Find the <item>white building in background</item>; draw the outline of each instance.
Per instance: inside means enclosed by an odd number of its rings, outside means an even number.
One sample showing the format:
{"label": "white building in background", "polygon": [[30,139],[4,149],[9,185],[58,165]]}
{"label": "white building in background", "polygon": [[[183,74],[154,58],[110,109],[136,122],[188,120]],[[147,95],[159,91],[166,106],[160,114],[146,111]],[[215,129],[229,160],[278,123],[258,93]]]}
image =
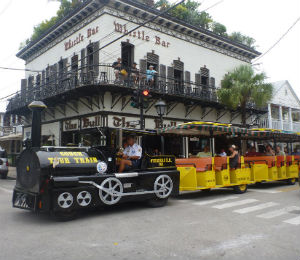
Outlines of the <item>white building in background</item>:
{"label": "white building in background", "polygon": [[[159,125],[159,119],[154,104],[162,98],[168,106],[164,119],[164,125],[175,125],[190,121],[211,121],[236,124],[241,124],[241,115],[238,109],[234,111],[226,109],[217,99],[216,90],[219,86],[224,75],[241,64],[251,64],[251,60],[261,55],[256,50],[215,34],[200,27],[193,26],[168,15],[164,15],[145,25],[106,47],[110,42],[158,14],[160,11],[133,0],[91,0],[84,3],[58,22],[36,41],[30,43],[16,55],[25,61],[27,71],[25,77],[21,82],[21,91],[11,99],[7,108],[7,113],[13,115],[22,115],[25,121],[24,138],[30,137],[31,113],[27,105],[34,100],[42,100],[48,107],[42,115],[42,132],[44,144],[58,145],[77,144],[82,143],[93,135],[100,135],[97,127],[109,127],[118,128],[131,127],[130,123],[140,119],[140,111],[130,105],[132,96],[137,87],[150,90],[152,96],[149,100],[149,105],[144,111],[144,125],[146,129],[156,129]],[[122,65],[129,75],[121,80],[116,80],[115,73],[112,64],[118,57],[122,57]],[[146,81],[145,73],[150,64],[157,72],[153,86]],[[139,81],[135,83],[130,72],[133,62],[137,62],[140,73]],[[262,114],[266,112],[249,105],[247,111],[248,115]]]}
{"label": "white building in background", "polygon": [[283,80],[272,83],[273,87],[273,96],[271,101],[268,105],[268,115],[259,121],[259,127],[266,128],[270,128],[282,130],[300,132],[300,101],[289,82],[287,80]]}

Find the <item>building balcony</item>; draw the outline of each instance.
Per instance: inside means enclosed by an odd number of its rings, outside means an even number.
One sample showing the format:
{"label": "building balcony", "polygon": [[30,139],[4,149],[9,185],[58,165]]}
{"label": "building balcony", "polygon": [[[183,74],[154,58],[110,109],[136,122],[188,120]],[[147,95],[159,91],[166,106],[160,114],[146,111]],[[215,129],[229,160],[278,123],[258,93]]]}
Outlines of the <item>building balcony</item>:
{"label": "building balcony", "polygon": [[65,73],[58,73],[48,77],[47,76],[38,80],[28,80],[26,86],[21,86],[21,91],[17,93],[14,97],[10,99],[7,108],[7,112],[13,114],[22,114],[27,108],[28,104],[34,100],[42,100],[48,105],[53,106],[59,102],[66,101],[86,96],[91,96],[96,94],[103,93],[107,91],[121,93],[125,95],[131,95],[135,89],[149,89],[153,98],[163,96],[163,99],[181,102],[185,102],[196,101],[192,104],[200,103],[204,106],[211,106],[217,107],[221,105],[217,102],[216,87],[209,85],[197,84],[194,82],[186,82],[178,78],[172,78],[160,75],[156,75],[153,83],[147,81],[145,73],[139,72],[138,77],[136,77],[129,72],[127,76],[120,75],[119,79],[116,79],[115,70],[108,64],[102,64],[96,67],[87,67]]}
{"label": "building balcony", "polygon": [[290,122],[287,120],[282,120],[282,124],[281,125],[281,121],[277,119],[272,119],[272,125],[270,125],[269,121],[266,117],[266,119],[260,119],[258,123],[259,128],[267,128],[283,130],[287,131],[291,131],[300,132],[300,122]]}

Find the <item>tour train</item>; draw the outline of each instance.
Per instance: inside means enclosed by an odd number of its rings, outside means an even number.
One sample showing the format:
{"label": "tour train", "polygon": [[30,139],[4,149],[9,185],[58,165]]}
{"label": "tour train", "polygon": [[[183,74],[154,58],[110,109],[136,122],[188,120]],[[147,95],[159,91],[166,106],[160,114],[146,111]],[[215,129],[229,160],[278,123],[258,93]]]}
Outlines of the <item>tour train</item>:
{"label": "tour train", "polygon": [[[246,192],[248,185],[263,182],[280,181],[284,181],[288,184],[293,185],[299,176],[299,167],[300,155],[272,156],[240,156],[238,166],[234,169],[230,169],[228,157],[215,156],[200,158],[188,158],[176,159],[176,164],[177,168],[180,172],[180,191],[186,191],[207,190],[214,188],[232,187],[236,193],[242,193]],[[271,129],[250,129],[235,127],[227,124],[223,124],[206,122],[192,122],[173,127],[170,127],[160,130],[158,134],[167,135],[180,135],[190,137],[209,137],[211,141],[211,147],[214,152],[214,145],[213,138],[217,136],[221,136],[229,138],[232,140],[237,139],[241,141],[252,140],[266,141],[273,142],[275,146],[277,142],[288,142],[286,143],[300,142],[300,133],[282,131]]]}
{"label": "tour train", "polygon": [[[31,210],[37,212],[47,212],[63,219],[69,219],[74,217],[78,210],[96,207],[103,205],[112,205],[128,201],[146,201],[150,206],[157,207],[164,206],[170,196],[177,196],[180,191],[187,191],[208,190],[215,188],[232,187],[235,192],[240,193],[246,192],[248,185],[259,182],[284,181],[293,185],[298,177],[300,156],[296,155],[278,156],[260,156],[250,157],[240,156],[238,166],[234,169],[230,169],[228,157],[214,156],[214,141],[217,136],[230,140],[266,140],[292,142],[300,141],[300,135],[295,133],[262,129],[246,129],[224,124],[204,122],[193,122],[165,128],[154,132],[124,129],[118,140],[122,140],[123,132],[134,132],[141,136],[148,135],[160,137],[163,151],[165,145],[164,138],[179,136],[205,138],[209,138],[213,156],[204,158],[177,158],[173,155],[149,155],[144,151],[139,167],[123,173],[117,173],[116,161],[117,153],[117,146],[113,136],[114,130],[106,132],[106,145],[90,147],[44,147],[40,145],[41,135],[41,111],[46,107],[41,101],[34,101],[29,106],[33,112],[32,121],[32,140],[26,142],[26,147],[21,154],[17,164],[17,178],[12,201],[13,207]],[[188,150],[186,146],[185,157],[188,157]]]}

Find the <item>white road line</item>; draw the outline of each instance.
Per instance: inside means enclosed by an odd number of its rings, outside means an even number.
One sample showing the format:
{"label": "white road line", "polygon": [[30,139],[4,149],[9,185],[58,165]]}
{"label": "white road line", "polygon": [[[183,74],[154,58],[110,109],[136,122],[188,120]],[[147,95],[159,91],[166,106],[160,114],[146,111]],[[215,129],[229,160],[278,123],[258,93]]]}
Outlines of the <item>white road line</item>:
{"label": "white road line", "polygon": [[300,225],[300,216],[296,216],[298,217],[293,218],[283,221],[283,222],[294,225]]}
{"label": "white road line", "polygon": [[268,219],[280,216],[287,214],[291,211],[296,210],[300,210],[300,207],[294,206],[290,206],[277,210],[265,213],[257,216],[258,217],[266,219]]}
{"label": "white road line", "polygon": [[207,205],[220,202],[229,200],[234,199],[240,198],[236,196],[227,196],[229,197],[217,198],[219,199],[214,199],[203,201],[193,203],[193,205],[201,206],[206,205]]}
{"label": "white road line", "polygon": [[241,200],[233,202],[226,203],[213,206],[211,207],[213,208],[222,209],[238,206],[247,204],[256,202],[259,200],[253,199],[243,199],[245,200]]}
{"label": "white road line", "polygon": [[257,189],[249,188],[248,191],[252,191],[257,192],[266,193],[273,194],[280,193],[283,191],[277,190],[263,189]]}
{"label": "white road line", "polygon": [[248,207],[232,211],[238,213],[243,214],[251,212],[260,210],[272,207],[278,205],[279,205],[279,203],[271,202],[267,202],[269,203],[265,203],[259,204],[255,206]]}

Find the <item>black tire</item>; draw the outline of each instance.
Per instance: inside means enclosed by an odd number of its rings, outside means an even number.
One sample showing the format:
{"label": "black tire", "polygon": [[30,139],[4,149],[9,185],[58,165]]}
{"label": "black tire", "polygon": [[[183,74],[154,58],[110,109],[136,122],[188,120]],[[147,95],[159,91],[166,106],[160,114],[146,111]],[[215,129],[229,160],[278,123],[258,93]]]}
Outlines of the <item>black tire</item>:
{"label": "black tire", "polygon": [[235,186],[233,187],[234,193],[238,194],[242,194],[246,192],[248,187],[248,185],[246,184],[240,184],[242,185]]}
{"label": "black tire", "polygon": [[154,198],[147,201],[148,206],[153,207],[151,208],[156,208],[165,206],[167,204],[168,198],[162,199],[158,198]]}
{"label": "black tire", "polygon": [[76,219],[77,217],[77,211],[72,210],[74,211],[60,212],[51,212],[52,217],[57,221],[62,222],[70,221]]}
{"label": "black tire", "polygon": [[7,174],[7,172],[5,173],[1,173],[1,179],[7,179],[8,172]]}
{"label": "black tire", "polygon": [[296,183],[296,178],[290,178],[292,179],[288,179],[287,182],[288,185],[295,185]]}

